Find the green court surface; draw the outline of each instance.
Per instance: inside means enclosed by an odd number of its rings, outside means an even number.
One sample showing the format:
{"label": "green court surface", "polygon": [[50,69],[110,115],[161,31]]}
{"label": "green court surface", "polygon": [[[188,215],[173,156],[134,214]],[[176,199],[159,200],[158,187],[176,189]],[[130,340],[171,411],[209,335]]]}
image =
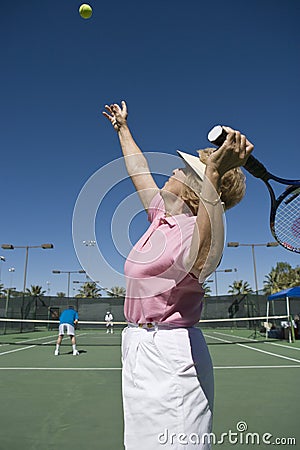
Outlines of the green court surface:
{"label": "green court surface", "polygon": [[[1,431],[0,450],[7,450],[97,450],[102,449],[121,450],[123,437],[121,390],[120,330],[109,336],[104,331],[78,331],[77,337],[80,356],[73,357],[69,342],[65,339],[59,356],[54,356],[56,330],[0,336],[0,381],[1,408],[0,417]],[[259,336],[256,341],[248,330],[203,329],[215,367],[215,406],[213,448],[228,449],[271,448],[300,448],[299,411],[300,341],[289,343],[285,341],[265,341]],[[164,449],[163,445],[158,443],[153,449]],[[142,443],[136,447],[143,448]]]}

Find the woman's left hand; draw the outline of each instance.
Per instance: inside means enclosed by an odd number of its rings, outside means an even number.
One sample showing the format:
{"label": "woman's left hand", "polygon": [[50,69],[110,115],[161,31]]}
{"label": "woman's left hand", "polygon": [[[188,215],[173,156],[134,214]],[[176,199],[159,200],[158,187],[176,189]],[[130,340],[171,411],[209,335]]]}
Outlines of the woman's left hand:
{"label": "woman's left hand", "polygon": [[120,131],[121,128],[127,126],[127,117],[128,115],[126,102],[122,100],[121,104],[121,108],[118,104],[105,105],[105,109],[108,111],[103,111],[103,115],[109,120],[116,131]]}
{"label": "woman's left hand", "polygon": [[206,164],[209,168],[210,167],[215,170],[222,176],[228,171],[236,167],[243,166],[247,160],[254,148],[254,146],[246,137],[238,131],[231,128],[227,126],[224,126],[225,131],[227,132],[227,136],[224,143],[215,151],[208,157]]}

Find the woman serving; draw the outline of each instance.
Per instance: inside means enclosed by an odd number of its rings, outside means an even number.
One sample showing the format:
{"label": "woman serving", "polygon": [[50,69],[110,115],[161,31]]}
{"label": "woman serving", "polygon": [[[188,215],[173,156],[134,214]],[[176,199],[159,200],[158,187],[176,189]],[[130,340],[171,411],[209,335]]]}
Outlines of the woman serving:
{"label": "woman serving", "polygon": [[218,150],[206,149],[199,151],[199,157],[178,151],[186,167],[175,169],[172,175],[160,190],[152,176],[146,159],[134,140],[127,124],[127,108],[124,100],[120,106],[116,104],[106,105],[104,115],[111,123],[118,134],[127,170],[147,212],[150,225],[143,237],[136,243],[127,258],[124,269],[126,280],[125,316],[128,324],[122,335],[122,381],[124,416],[124,441],[126,450],[182,449],[210,449],[207,433],[211,433],[213,402],[213,369],[208,349],[200,329],[193,327],[200,319],[204,292],[201,284],[215,270],[221,259],[224,245],[223,211],[237,204],[243,198],[245,191],[245,178],[240,168],[246,161],[253,149],[253,145],[239,132],[224,126],[228,134],[224,143]]}

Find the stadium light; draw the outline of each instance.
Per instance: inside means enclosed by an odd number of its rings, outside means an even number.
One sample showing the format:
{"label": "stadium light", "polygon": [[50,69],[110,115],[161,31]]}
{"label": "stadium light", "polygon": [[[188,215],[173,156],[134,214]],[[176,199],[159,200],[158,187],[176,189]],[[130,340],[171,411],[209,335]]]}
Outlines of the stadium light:
{"label": "stadium light", "polygon": [[77,273],[84,274],[87,272],[84,270],[66,271],[56,270],[52,270],[52,273],[55,274],[68,274],[68,279],[67,292],[67,296],[69,299],[70,289],[70,277],[71,273]]}
{"label": "stadium light", "polygon": [[13,273],[14,275],[15,269],[14,267],[10,267],[8,270],[10,273],[10,289],[12,289]]}
{"label": "stadium light", "polygon": [[217,279],[217,272],[222,272],[226,273],[233,272],[233,271],[237,272],[237,269],[236,268],[232,269],[233,268],[230,268],[226,269],[222,269],[216,270],[214,271],[215,283],[215,288],[216,296],[218,296],[218,292]]}
{"label": "stadium light", "polygon": [[257,273],[255,256],[255,252],[254,248],[258,246],[271,247],[277,247],[279,244],[275,241],[271,242],[257,244],[251,243],[247,244],[236,242],[229,242],[227,243],[227,247],[231,247],[236,248],[234,247],[244,246],[251,247],[252,249],[252,255],[254,272],[255,286],[255,291],[257,296],[258,294],[258,288]]}
{"label": "stadium light", "polygon": [[[28,246],[30,245],[22,246],[15,246],[11,244],[2,244],[2,249],[9,250],[13,250],[19,248],[25,248],[26,250],[25,263],[24,269],[23,288],[22,297],[21,318],[23,319],[24,298],[25,294],[26,286],[27,273],[28,261],[28,257],[29,249],[35,248],[52,249],[54,248],[53,244],[47,243],[48,244],[43,244],[35,246]],[[20,330],[22,333],[22,324]]]}
{"label": "stadium light", "polygon": [[269,242],[265,245],[268,247],[276,247],[280,244],[278,242],[274,241],[273,242]]}
{"label": "stadium light", "polygon": [[53,244],[43,244],[42,243],[41,248],[46,249],[52,249],[54,247]]}
{"label": "stadium light", "polygon": [[9,250],[13,250],[19,248],[24,248],[26,249],[26,253],[24,270],[23,289],[23,297],[26,289],[27,267],[28,265],[28,257],[29,249],[35,248],[52,249],[54,248],[53,244],[47,243],[48,244],[43,244],[35,246],[28,246],[30,245],[24,246],[15,246],[11,244],[2,244],[2,249]]}

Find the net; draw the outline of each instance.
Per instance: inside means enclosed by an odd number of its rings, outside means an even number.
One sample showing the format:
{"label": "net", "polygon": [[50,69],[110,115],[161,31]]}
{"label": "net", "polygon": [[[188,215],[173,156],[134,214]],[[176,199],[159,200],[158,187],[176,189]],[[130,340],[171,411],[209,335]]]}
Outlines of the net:
{"label": "net", "polygon": [[[58,336],[59,324],[59,320],[42,320],[20,319],[14,319],[0,318],[0,345],[7,344],[18,346],[54,346]],[[75,332],[77,344],[83,352],[85,347],[102,346],[120,346],[121,342],[121,332],[127,324],[126,322],[114,322],[113,329],[106,327],[106,322],[86,321],[81,321],[75,328]],[[66,333],[61,345],[66,347],[70,347],[70,340]]]}
{"label": "net", "polygon": [[124,298],[109,297],[91,298],[66,298],[42,296],[35,297],[29,296],[16,295],[12,292],[6,297],[0,298],[0,317],[5,318],[25,319],[36,320],[57,320],[61,312],[69,306],[73,306],[78,313],[81,320],[85,321],[94,320],[102,321],[108,311],[112,312],[115,320],[126,322],[123,311],[124,307]]}
{"label": "net", "polygon": [[214,334],[225,334],[239,338],[239,337],[243,339],[248,338],[259,340],[271,338],[276,339],[285,339],[289,341],[297,335],[297,331],[292,330],[292,326],[296,324],[286,315],[277,315],[275,316],[262,316],[238,318],[215,319],[217,320],[207,319],[201,320],[198,325],[204,333],[205,337],[208,338],[214,336]]}
{"label": "net", "polygon": [[[0,334],[18,333],[27,332],[50,331],[56,330],[58,333],[59,324],[59,320],[49,320],[27,319],[5,318],[0,318]],[[107,329],[106,322],[104,321],[80,321],[75,328],[77,331],[81,330],[85,330],[102,331]],[[127,322],[123,321],[121,322],[117,321],[113,321],[113,327],[120,329],[127,326]]]}
{"label": "net", "polygon": [[[262,316],[238,318],[208,319],[202,319],[196,326],[202,329],[204,333],[210,333],[220,330],[231,333],[234,331],[237,335],[244,336],[255,333],[255,338],[259,337],[263,338],[270,337],[281,339],[285,339],[286,335],[285,330],[291,330],[291,321],[286,315],[268,316]],[[42,339],[56,338],[58,334],[59,320],[48,319],[46,320],[41,319],[39,320],[8,318],[0,318],[0,334],[4,336],[11,336],[26,332],[26,343],[31,344],[31,340],[37,341],[40,337],[43,346]],[[124,321],[113,321],[113,327],[108,327],[106,321],[80,321],[76,327],[75,333],[79,342],[86,345],[119,345],[121,332],[128,324]],[[297,331],[294,323],[292,325],[295,329],[295,333],[297,337]]]}
{"label": "net", "polygon": [[[124,298],[109,297],[91,298],[63,298],[47,296],[34,297],[30,296],[18,296],[12,292],[7,297],[0,297],[0,317],[5,318],[9,318],[39,320],[57,320],[63,310],[72,305],[79,315],[80,321],[103,321],[107,311],[111,312],[115,321],[121,322],[125,322],[124,311]],[[204,320],[208,319],[239,318],[263,316],[267,314],[266,309],[267,299],[266,295],[246,294],[239,295],[213,296],[204,298],[201,318]],[[270,301],[270,315],[282,315],[286,314],[286,306],[285,301]],[[291,314],[298,314],[300,310],[300,298],[290,298],[291,310]]]}

